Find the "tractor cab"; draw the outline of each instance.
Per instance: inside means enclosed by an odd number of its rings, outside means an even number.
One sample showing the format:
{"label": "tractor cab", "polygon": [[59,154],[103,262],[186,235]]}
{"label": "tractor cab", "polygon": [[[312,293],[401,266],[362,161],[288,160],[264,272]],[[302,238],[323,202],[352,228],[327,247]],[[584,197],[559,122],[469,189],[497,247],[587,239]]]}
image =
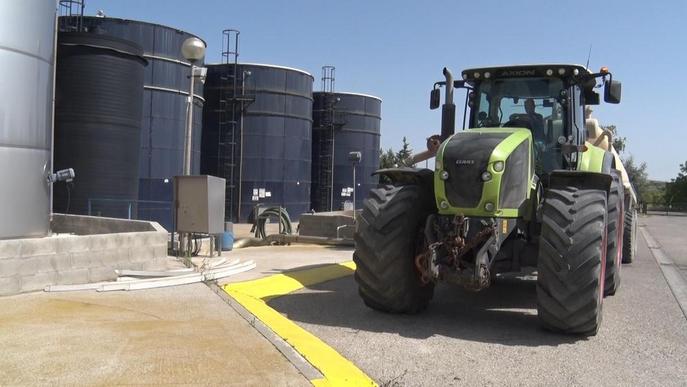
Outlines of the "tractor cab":
{"label": "tractor cab", "polygon": [[[466,104],[470,114],[465,118],[464,124],[468,129],[477,128],[525,128],[531,131],[533,143],[533,150],[537,175],[547,174],[554,170],[567,169],[575,169],[578,158],[578,149],[583,149],[586,139],[584,106],[599,104],[599,96],[595,91],[597,77],[609,77],[605,85],[605,101],[611,103],[620,103],[620,83],[612,80],[612,76],[605,67],[596,74],[579,65],[543,64],[477,68],[467,69],[462,72],[462,80],[453,82],[455,87],[462,87],[468,89]],[[437,86],[447,83],[439,82],[434,86],[438,93]],[[435,102],[432,107],[439,107]]]}
{"label": "tractor cab", "polygon": [[[567,155],[563,153],[564,145],[582,146],[585,141],[585,127],[584,104],[598,104],[598,94],[594,93],[595,75],[580,65],[537,65],[468,69],[462,72],[462,78],[471,90],[468,94],[468,105],[470,109],[468,128],[493,127],[520,127],[529,129],[532,133],[537,174],[547,173],[559,169],[572,169],[577,159],[576,151]],[[610,97],[610,101],[619,101],[619,93]]]}

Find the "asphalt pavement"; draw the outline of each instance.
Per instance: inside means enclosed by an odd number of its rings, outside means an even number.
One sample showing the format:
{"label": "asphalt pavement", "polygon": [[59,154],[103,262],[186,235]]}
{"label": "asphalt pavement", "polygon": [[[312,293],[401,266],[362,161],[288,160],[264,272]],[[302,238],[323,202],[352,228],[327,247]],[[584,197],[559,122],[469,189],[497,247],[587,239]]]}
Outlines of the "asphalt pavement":
{"label": "asphalt pavement", "polygon": [[[655,260],[642,237],[638,234],[638,253],[634,264],[622,266],[622,286],[616,295],[605,299],[603,324],[597,336],[587,338],[556,334],[540,329],[536,312],[536,279],[532,276],[500,278],[493,287],[478,293],[467,292],[458,287],[444,284],[437,287],[434,299],[425,313],[414,316],[382,314],[365,307],[357,294],[357,288],[352,276],[311,286],[301,291],[272,300],[269,305],[324,341],[382,385],[417,386],[458,385],[680,385],[687,384],[687,322]],[[678,252],[682,251],[683,240],[665,235]]]}

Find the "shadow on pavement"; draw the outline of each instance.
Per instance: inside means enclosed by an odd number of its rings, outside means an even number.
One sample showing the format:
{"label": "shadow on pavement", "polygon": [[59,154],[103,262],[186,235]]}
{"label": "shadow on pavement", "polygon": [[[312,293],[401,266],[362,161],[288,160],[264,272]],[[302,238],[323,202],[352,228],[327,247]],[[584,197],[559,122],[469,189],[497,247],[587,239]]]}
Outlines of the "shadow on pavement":
{"label": "shadow on pavement", "polygon": [[478,293],[468,292],[457,286],[441,284],[436,288],[434,298],[425,312],[417,315],[395,315],[378,312],[365,306],[357,293],[357,285],[352,276],[310,286],[305,290],[271,300],[269,305],[297,323],[343,328],[345,332],[352,330],[357,331],[396,333],[404,337],[423,339],[433,336],[443,336],[472,341],[523,346],[552,346],[586,340],[581,336],[562,335],[549,332],[541,328],[536,313],[536,279],[501,278],[490,288]]}

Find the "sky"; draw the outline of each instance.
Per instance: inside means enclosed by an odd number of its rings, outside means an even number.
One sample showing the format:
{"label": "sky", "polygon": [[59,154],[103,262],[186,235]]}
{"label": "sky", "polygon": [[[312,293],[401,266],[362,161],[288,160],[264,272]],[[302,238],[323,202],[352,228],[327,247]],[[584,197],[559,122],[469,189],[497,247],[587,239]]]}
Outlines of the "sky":
{"label": "sky", "polygon": [[[429,92],[434,82],[442,79],[441,69],[446,65],[457,75],[464,68],[494,65],[533,63],[585,63],[591,46],[590,68],[594,70],[606,65],[622,84],[622,103],[617,105],[594,106],[594,115],[602,125],[616,124],[620,135],[627,138],[627,152],[647,164],[650,179],[669,180],[677,176],[680,164],[687,162],[687,79],[682,73],[687,63],[686,0],[649,1],[592,1],[510,0],[451,1],[297,0],[284,1],[234,0],[86,0],[86,14],[92,15],[101,9],[109,16],[160,23],[196,34],[207,42],[206,63],[220,62],[222,30],[228,28],[240,29],[240,61],[273,64],[304,69],[315,76],[314,90],[321,90],[321,66],[336,65],[336,90],[371,94],[383,98],[381,147],[398,149],[405,135],[415,151],[424,150],[426,137],[440,132],[440,110],[429,110]],[[457,122],[461,126],[463,91],[455,95],[458,107]]]}

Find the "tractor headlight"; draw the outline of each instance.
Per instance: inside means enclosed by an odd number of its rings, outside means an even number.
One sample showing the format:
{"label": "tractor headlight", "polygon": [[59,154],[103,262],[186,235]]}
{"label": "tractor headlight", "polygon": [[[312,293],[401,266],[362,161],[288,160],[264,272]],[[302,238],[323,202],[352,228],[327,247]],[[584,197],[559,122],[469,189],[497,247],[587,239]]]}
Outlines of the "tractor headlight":
{"label": "tractor headlight", "polygon": [[498,172],[502,172],[504,169],[504,167],[505,165],[503,161],[496,161],[493,165],[493,167],[494,171]]}
{"label": "tractor headlight", "polygon": [[484,171],[481,175],[481,179],[485,182],[486,182],[492,179],[492,176],[490,172],[486,171]]}

